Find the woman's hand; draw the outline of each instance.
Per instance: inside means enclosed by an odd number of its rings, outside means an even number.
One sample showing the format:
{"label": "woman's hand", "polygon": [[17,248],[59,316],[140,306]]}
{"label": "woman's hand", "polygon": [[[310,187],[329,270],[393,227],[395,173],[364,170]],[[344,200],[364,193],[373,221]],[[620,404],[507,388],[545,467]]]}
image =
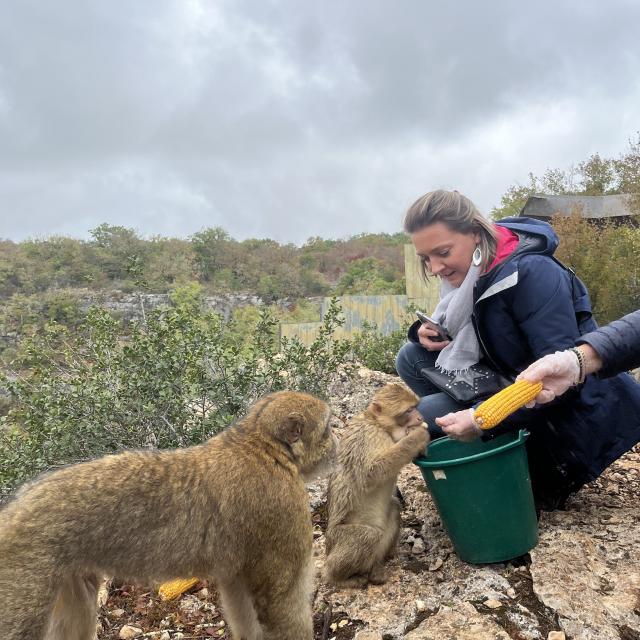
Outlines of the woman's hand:
{"label": "woman's hand", "polygon": [[439,351],[445,348],[450,342],[449,340],[441,341],[432,340],[434,337],[438,338],[438,332],[424,324],[421,324],[417,332],[418,338],[421,345],[425,347],[429,351]]}
{"label": "woman's hand", "polygon": [[541,381],[543,384],[543,388],[533,402],[526,404],[529,408],[536,404],[546,404],[561,395],[578,382],[580,371],[579,363],[575,354],[569,350],[548,354],[535,362],[517,376],[517,380],[523,379],[533,383]]}
{"label": "woman's hand", "polygon": [[474,420],[474,409],[470,408],[440,417],[435,420],[436,424],[441,427],[444,433],[453,439],[465,442],[470,442],[475,440],[482,434],[482,430],[477,426]]}

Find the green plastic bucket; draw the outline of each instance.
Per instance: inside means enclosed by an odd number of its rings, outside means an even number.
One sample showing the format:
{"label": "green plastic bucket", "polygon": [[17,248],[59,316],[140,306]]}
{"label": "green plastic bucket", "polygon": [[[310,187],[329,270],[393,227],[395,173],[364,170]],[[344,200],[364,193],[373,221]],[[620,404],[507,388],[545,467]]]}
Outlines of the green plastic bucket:
{"label": "green plastic bucket", "polygon": [[414,462],[419,466],[458,556],[463,561],[474,564],[500,562],[522,555],[535,546],[538,540],[537,522],[529,474],[525,444],[528,432],[521,430],[518,434],[508,433],[486,442],[480,440],[470,443],[459,442],[446,437],[433,441],[428,447],[426,457],[420,456]]}

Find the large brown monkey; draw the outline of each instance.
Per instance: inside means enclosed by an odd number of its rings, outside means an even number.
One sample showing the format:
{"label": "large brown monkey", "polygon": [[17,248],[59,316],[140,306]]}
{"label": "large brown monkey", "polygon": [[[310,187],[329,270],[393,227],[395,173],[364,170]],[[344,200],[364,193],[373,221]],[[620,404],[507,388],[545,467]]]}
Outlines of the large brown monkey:
{"label": "large brown monkey", "polygon": [[330,476],[328,495],[328,524],[326,532],[326,577],[329,582],[342,587],[361,587],[370,582],[377,584],[387,581],[383,561],[395,552],[400,526],[400,504],[394,493],[397,477],[402,467],[423,451],[430,438],[422,417],[416,408],[418,397],[412,392],[399,384],[389,383],[375,394],[367,409],[352,420],[340,442],[337,470]]}
{"label": "large brown monkey", "polygon": [[329,469],[335,458],[336,440],[329,423],[330,411],[325,403],[307,394],[284,391],[267,396],[255,404],[244,419],[202,445],[165,452],[127,452],[77,464],[46,475],[24,488],[0,513],[0,639],[5,640],[92,640],[95,630],[97,576],[102,574],[149,583],[184,576],[213,577],[221,594],[226,618],[236,640],[311,640],[313,636],[310,598],[312,529],[305,481]]}

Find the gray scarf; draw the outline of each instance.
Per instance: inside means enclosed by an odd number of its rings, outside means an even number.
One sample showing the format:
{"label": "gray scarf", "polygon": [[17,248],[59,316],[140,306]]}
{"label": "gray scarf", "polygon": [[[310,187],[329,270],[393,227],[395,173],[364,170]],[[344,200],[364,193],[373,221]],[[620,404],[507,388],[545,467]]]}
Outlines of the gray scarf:
{"label": "gray scarf", "polygon": [[471,366],[480,360],[481,350],[471,320],[471,316],[473,309],[473,287],[480,274],[480,266],[471,265],[460,287],[452,287],[446,280],[442,280],[441,289],[441,298],[433,314],[434,319],[446,329],[448,334],[454,339],[445,348],[441,350],[436,360],[436,366],[448,373],[455,373],[467,370]]}

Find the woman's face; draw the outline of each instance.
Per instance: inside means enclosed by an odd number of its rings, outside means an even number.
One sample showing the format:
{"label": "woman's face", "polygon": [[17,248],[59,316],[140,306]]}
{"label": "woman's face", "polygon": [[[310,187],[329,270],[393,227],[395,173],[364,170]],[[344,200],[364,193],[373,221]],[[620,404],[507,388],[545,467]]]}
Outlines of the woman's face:
{"label": "woman's face", "polygon": [[463,281],[471,264],[472,255],[480,239],[478,233],[463,234],[452,230],[442,222],[435,222],[411,234],[411,239],[418,256],[423,259],[428,272],[445,280],[454,287],[458,287]]}

